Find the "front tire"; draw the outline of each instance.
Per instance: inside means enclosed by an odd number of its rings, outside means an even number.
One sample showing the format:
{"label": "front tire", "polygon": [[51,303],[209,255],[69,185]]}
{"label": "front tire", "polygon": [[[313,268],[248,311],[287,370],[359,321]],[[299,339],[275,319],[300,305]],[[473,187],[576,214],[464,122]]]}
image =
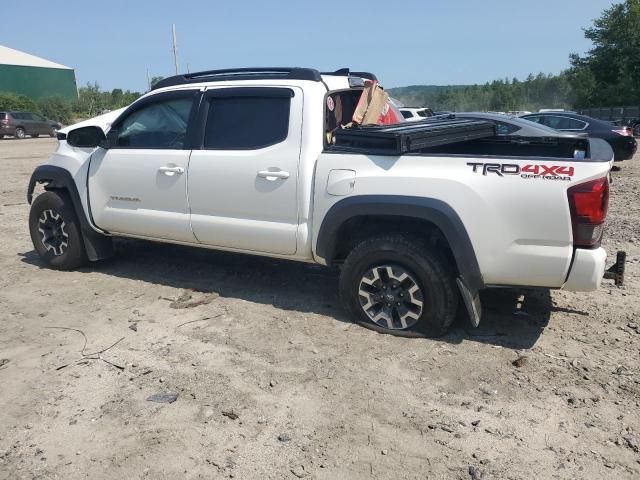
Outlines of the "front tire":
{"label": "front tire", "polygon": [[33,138],[38,138],[39,136],[39,134],[35,133],[37,134],[31,134],[30,136]]}
{"label": "front tire", "polygon": [[356,246],[348,256],[343,266],[340,279],[340,297],[347,310],[353,314],[359,324],[380,332],[409,337],[436,337],[444,334],[455,318],[459,299],[453,270],[441,253],[418,238],[399,234],[389,234],[368,239]]}
{"label": "front tire", "polygon": [[88,262],[78,219],[66,193],[55,191],[46,191],[36,197],[32,204],[29,217],[29,226],[31,238],[35,249],[43,260],[52,268],[63,270],[70,270],[80,267]]}

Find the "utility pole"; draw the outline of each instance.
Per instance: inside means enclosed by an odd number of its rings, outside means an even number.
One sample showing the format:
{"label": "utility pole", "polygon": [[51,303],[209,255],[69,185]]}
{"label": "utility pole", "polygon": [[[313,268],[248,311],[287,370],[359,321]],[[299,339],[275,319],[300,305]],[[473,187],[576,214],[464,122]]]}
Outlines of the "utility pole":
{"label": "utility pole", "polygon": [[149,90],[151,90],[151,83],[149,75],[149,71],[147,67],[146,71],[146,75],[148,87]]}
{"label": "utility pole", "polygon": [[177,76],[179,73],[179,67],[178,52],[176,38],[176,31],[175,24],[172,24],[172,29],[173,49],[175,65],[175,72]]}

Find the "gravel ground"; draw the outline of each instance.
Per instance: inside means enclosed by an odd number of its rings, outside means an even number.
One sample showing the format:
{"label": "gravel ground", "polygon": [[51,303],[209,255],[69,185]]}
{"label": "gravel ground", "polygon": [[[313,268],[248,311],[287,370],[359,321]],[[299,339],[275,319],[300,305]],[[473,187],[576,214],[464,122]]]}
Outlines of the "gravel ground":
{"label": "gravel ground", "polygon": [[[0,220],[4,231],[0,262],[0,479],[150,478],[331,479],[423,479],[640,478],[640,301],[640,156],[624,163],[614,179],[605,248],[613,255],[618,248],[628,251],[627,282],[621,289],[608,284],[590,294],[558,291],[494,290],[483,296],[485,319],[476,331],[460,321],[448,336],[435,340],[395,338],[352,325],[336,304],[336,272],[313,266],[139,241],[118,240],[116,258],[71,273],[46,269],[34,252],[28,235],[25,191],[31,171],[56,147],[52,139],[0,140],[1,183]],[[177,394],[174,403],[155,403],[147,399],[154,394]]]}

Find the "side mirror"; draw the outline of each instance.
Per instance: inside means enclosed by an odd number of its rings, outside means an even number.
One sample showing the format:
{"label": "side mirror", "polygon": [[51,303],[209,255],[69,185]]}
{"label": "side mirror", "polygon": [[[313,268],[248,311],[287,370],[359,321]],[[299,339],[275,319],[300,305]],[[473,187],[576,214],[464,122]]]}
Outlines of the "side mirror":
{"label": "side mirror", "polygon": [[106,137],[102,129],[94,126],[89,126],[87,127],[83,127],[70,131],[67,135],[67,143],[73,147],[86,148],[94,148],[100,146],[105,146]]}

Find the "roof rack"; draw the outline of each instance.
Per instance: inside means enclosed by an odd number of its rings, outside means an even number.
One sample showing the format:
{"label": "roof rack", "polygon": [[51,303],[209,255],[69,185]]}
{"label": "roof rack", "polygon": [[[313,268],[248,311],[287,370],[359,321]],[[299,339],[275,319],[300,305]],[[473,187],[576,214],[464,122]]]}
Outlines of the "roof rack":
{"label": "roof rack", "polygon": [[377,78],[374,74],[367,72],[351,72],[349,68],[342,68],[332,72],[322,72],[321,75],[338,76],[352,76],[359,77],[371,80],[377,80]]}
{"label": "roof rack", "polygon": [[307,80],[321,82],[321,75],[316,69],[302,68],[274,67],[262,67],[260,68],[243,68],[212,70],[191,73],[178,75],[166,78],[156,83],[151,90],[177,85],[204,82],[238,80],[274,79]]}
{"label": "roof rack", "polygon": [[193,83],[236,80],[277,79],[302,80],[314,81],[318,82],[322,81],[321,75],[344,76],[351,76],[364,78],[372,80],[378,80],[374,74],[367,72],[351,72],[348,68],[344,68],[331,72],[325,72],[321,73],[315,69],[291,67],[261,67],[257,68],[243,68],[212,70],[183,74],[178,75],[166,78],[156,83],[151,90],[177,85]]}

